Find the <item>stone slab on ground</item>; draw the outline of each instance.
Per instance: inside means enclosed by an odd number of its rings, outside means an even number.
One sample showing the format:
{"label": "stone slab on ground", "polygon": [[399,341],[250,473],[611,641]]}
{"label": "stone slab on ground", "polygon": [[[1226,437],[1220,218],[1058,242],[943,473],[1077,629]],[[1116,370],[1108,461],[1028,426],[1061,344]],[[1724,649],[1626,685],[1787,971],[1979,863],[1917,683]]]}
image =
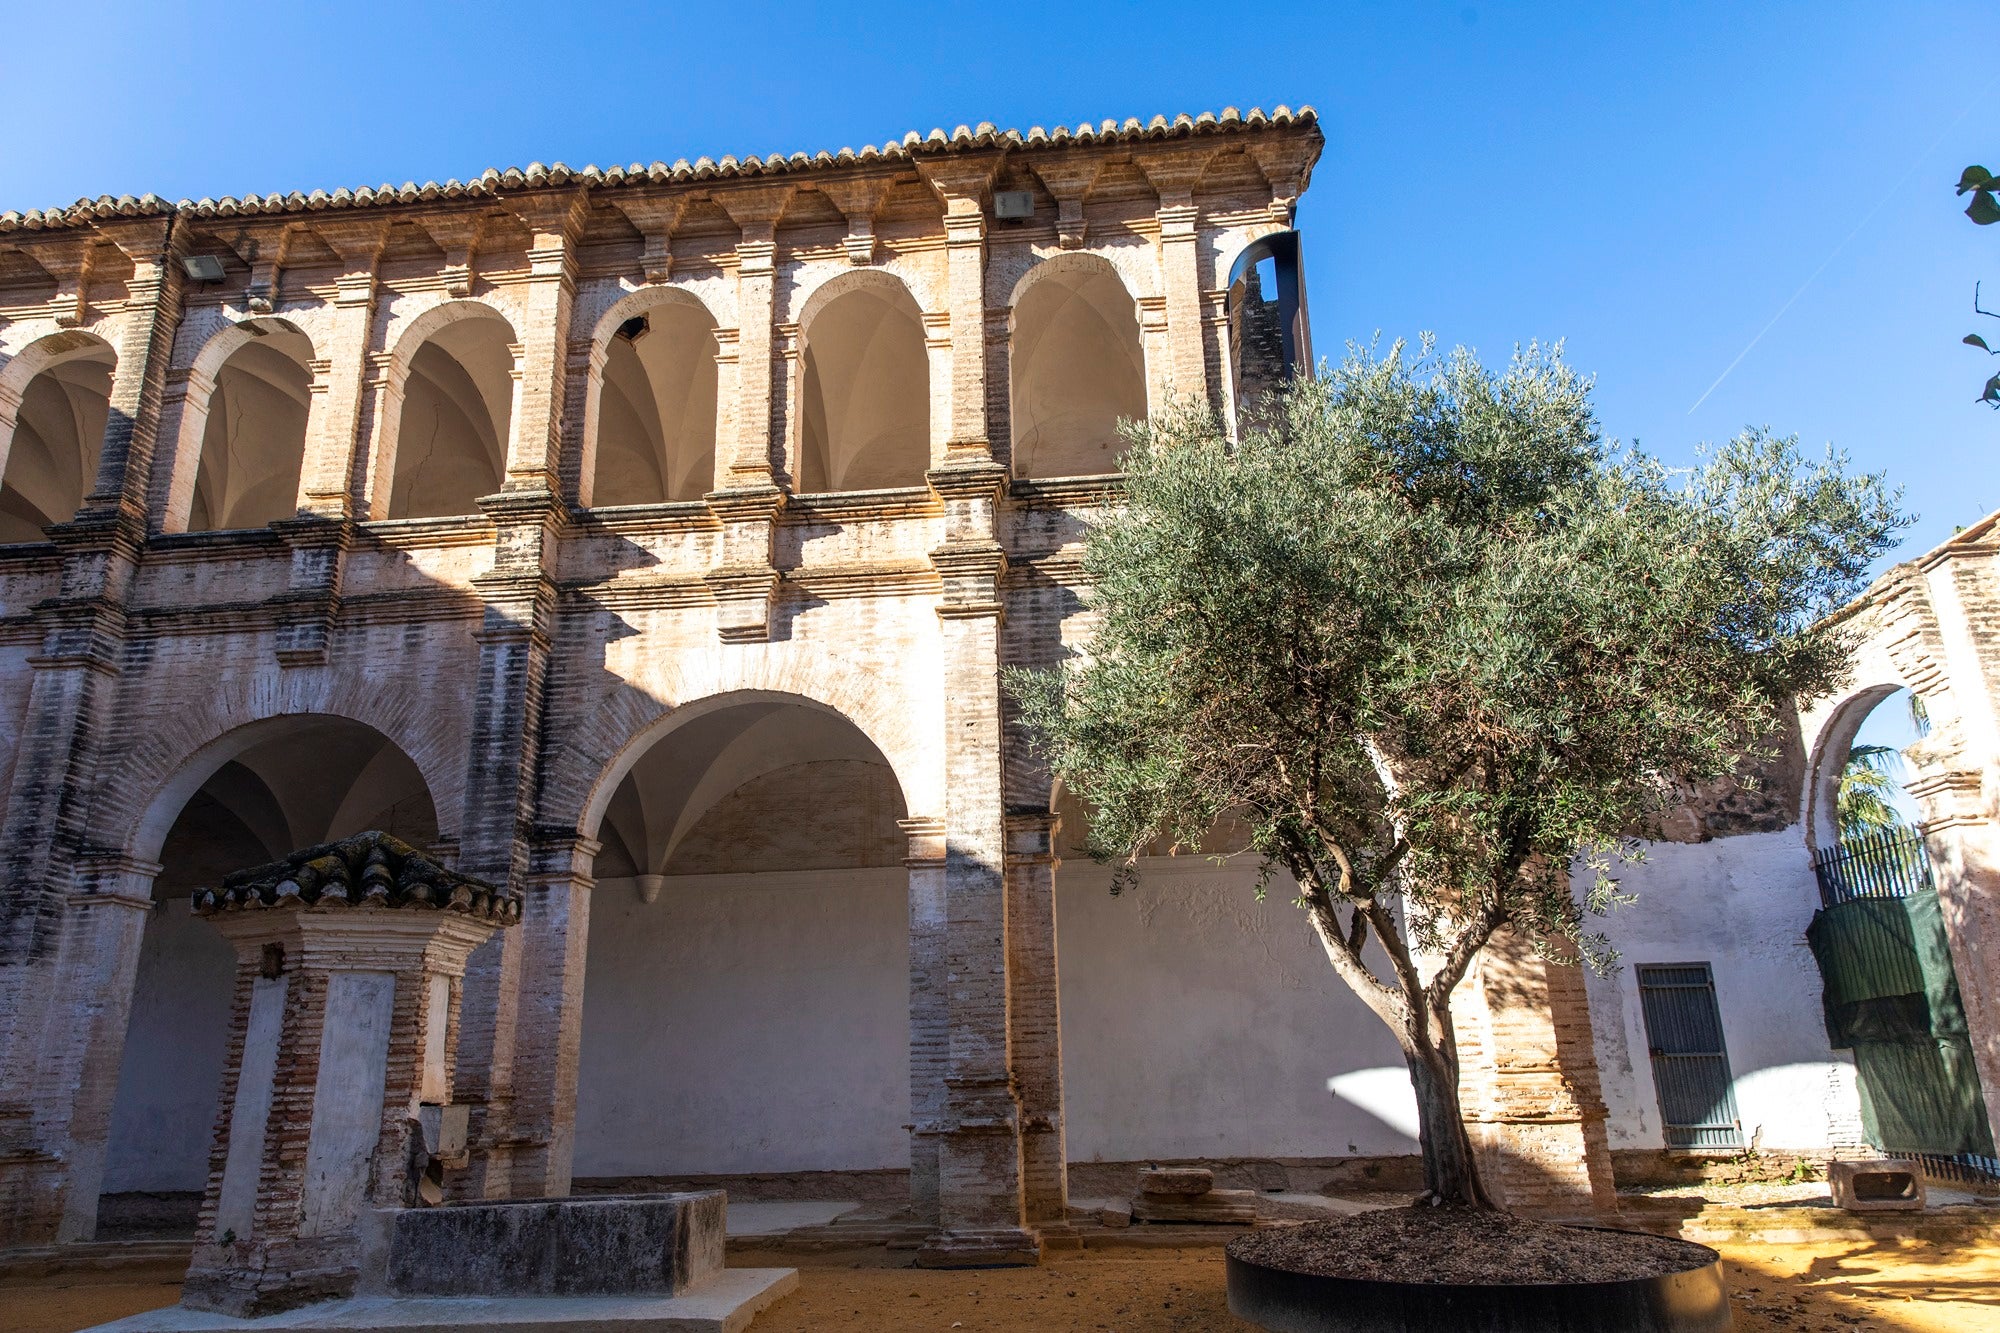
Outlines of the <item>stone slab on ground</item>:
{"label": "stone slab on ground", "polygon": [[90,1333],[315,1333],[426,1333],[430,1330],[503,1330],[507,1333],[741,1333],[760,1312],[798,1286],[798,1270],[787,1268],[724,1269],[694,1290],[678,1296],[614,1296],[471,1298],[358,1297],[322,1303],[255,1319],[241,1319],[174,1306],[96,1326]]}
{"label": "stone slab on ground", "polygon": [[1213,1188],[1213,1172],[1207,1169],[1182,1167],[1164,1168],[1142,1168],[1138,1173],[1138,1190],[1143,1194],[1181,1196],[1194,1196],[1208,1194]]}
{"label": "stone slab on ground", "polygon": [[730,1237],[777,1236],[801,1227],[824,1226],[861,1208],[859,1200],[789,1200],[737,1201],[732,1199],[728,1205],[727,1230]]}
{"label": "stone slab on ground", "polygon": [[1134,1221],[1149,1222],[1228,1224],[1253,1225],[1257,1219],[1257,1193],[1246,1190],[1212,1190],[1200,1195],[1166,1195],[1142,1193],[1133,1202],[1131,1215]]}

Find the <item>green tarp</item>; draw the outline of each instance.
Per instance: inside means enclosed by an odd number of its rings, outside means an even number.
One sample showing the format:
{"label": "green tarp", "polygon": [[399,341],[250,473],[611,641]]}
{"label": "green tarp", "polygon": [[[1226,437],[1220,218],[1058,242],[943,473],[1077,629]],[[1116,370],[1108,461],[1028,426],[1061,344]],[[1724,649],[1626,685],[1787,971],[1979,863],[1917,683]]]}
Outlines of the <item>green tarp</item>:
{"label": "green tarp", "polygon": [[1860,1078],[1863,1125],[1872,1143],[1886,1151],[1994,1155],[1994,1146],[1972,1060],[1965,1017],[1936,892],[1922,892],[1899,898],[1862,898],[1817,911],[1806,934],[1824,980],[1823,1005],[1830,1044],[1853,1049]]}

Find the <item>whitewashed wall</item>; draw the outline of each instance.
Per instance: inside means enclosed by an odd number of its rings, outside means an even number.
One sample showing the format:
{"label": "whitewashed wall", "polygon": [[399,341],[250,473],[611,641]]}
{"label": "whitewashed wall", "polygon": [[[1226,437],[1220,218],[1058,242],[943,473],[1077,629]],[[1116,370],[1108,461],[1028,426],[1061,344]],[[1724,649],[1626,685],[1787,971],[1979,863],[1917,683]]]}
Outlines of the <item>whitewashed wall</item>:
{"label": "whitewashed wall", "polygon": [[1860,1142],[1859,1108],[1851,1056],[1828,1046],[1820,1009],[1821,979],[1803,936],[1819,898],[1800,830],[1795,828],[1776,833],[1734,836],[1702,844],[1650,844],[1645,862],[1619,870],[1624,887],[1639,899],[1600,922],[1623,960],[1613,976],[1588,980],[1593,1026],[1613,1148],[1659,1148],[1664,1141],[1637,984],[1636,964],[1709,962],[1713,973],[1746,1147],[1812,1150]]}
{"label": "whitewashed wall", "polygon": [[[788,875],[670,878],[658,903],[644,904],[628,880],[605,880],[593,893],[576,1153],[578,1177],[897,1168],[907,1164],[907,878],[898,868]],[[1058,932],[1068,1152],[1073,1161],[1412,1154],[1415,1115],[1400,1057],[1388,1033],[1335,976],[1281,878],[1259,904],[1251,868],[1190,857],[1147,862],[1137,886],[1114,898],[1106,870],[1072,859],[1057,872]],[[1625,961],[1611,978],[1591,978],[1588,989],[1614,1148],[1658,1148],[1662,1140],[1633,964],[1708,961],[1716,978],[1744,1135],[1767,1149],[1819,1149],[1860,1137],[1851,1061],[1827,1047],[1819,1014],[1819,978],[1802,936],[1818,897],[1796,831],[1689,845],[1660,844],[1624,877],[1642,901],[1603,923]]]}
{"label": "whitewashed wall", "polygon": [[199,1192],[205,1187],[229,1027],[235,966],[233,949],[212,926],[192,915],[185,897],[158,903],[146,923],[131,1016],[113,1114],[103,1192]]}
{"label": "whitewashed wall", "polygon": [[576,1177],[871,1169],[909,1165],[907,873],[898,867],[785,874],[696,876],[668,878],[657,902],[645,904],[629,879],[601,880],[591,897],[574,1167]]}
{"label": "whitewashed wall", "polygon": [[1414,1102],[1400,1055],[1387,1030],[1335,974],[1293,899],[1290,880],[1274,880],[1262,904],[1254,896],[1254,869],[1186,857],[1147,861],[1136,886],[1113,898],[1108,870],[1080,860],[1066,861],[1056,874],[1067,1146],[1071,1161],[1130,1161],[1156,1158],[1387,1155],[1415,1152]]}

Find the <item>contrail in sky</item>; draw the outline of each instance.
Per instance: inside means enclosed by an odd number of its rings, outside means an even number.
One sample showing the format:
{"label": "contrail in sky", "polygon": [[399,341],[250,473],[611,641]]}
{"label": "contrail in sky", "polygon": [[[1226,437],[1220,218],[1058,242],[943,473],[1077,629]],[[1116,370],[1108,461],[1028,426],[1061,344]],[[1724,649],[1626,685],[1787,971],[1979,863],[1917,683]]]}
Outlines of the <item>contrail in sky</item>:
{"label": "contrail in sky", "polygon": [[1917,154],[1906,171],[1881,197],[1746,345],[1687,411],[1691,416],[1725,380],[1830,264],[1891,198],[1895,196],[1923,162],[1943,141],[2000,80],[1997,79],[1982,89],[1927,147]]}

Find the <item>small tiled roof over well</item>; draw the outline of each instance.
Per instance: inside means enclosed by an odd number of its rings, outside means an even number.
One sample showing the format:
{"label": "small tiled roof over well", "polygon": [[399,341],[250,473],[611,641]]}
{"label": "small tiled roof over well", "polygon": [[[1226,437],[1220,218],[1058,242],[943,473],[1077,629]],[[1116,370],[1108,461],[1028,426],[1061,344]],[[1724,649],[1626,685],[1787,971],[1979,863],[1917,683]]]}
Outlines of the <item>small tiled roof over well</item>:
{"label": "small tiled roof over well", "polygon": [[559,162],[488,170],[471,179],[343,189],[169,202],[156,195],[86,198],[66,207],[0,212],[0,232],[56,230],[121,217],[176,215],[203,218],[310,212],[500,195],[510,191],[577,185],[610,189],[626,184],[678,184],[711,180],[803,174],[876,162],[894,162],[1001,147],[1031,151],[1077,145],[1135,143],[1230,135],[1271,127],[1316,125],[1314,108],[1279,105],[1271,113],[1255,107],[1245,114],[1232,107],[1217,113],[1105,121],[1052,129],[1002,130],[990,124],[907,133],[898,140],[829,152],[735,156],[620,166],[573,169]]}
{"label": "small tiled roof over well", "polygon": [[340,841],[299,850],[278,861],[229,874],[220,889],[197,889],[192,896],[192,911],[199,916],[260,909],[329,910],[364,908],[453,911],[504,927],[521,918],[521,895],[443,866],[415,847],[387,833],[371,830]]}

